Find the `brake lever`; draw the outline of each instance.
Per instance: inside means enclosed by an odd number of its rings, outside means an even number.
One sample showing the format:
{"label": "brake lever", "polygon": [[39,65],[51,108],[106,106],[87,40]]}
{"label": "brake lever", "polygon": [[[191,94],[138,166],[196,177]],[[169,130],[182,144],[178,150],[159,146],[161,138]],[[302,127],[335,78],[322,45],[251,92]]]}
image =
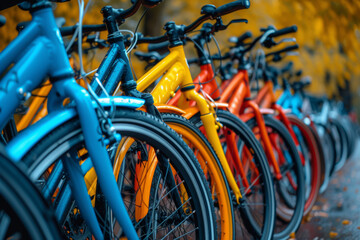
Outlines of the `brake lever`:
{"label": "brake lever", "polygon": [[275,31],[274,29],[270,29],[266,31],[262,36],[259,41],[261,43],[259,44],[263,44],[270,34],[274,33]]}
{"label": "brake lever", "polygon": [[296,38],[284,38],[282,39],[280,41],[276,42],[275,41],[276,45],[277,45],[281,43],[291,42],[295,42],[296,44]]}
{"label": "brake lever", "polygon": [[234,19],[230,21],[226,26],[227,28],[230,24],[237,23],[243,23],[243,22],[247,24],[248,22],[248,20],[246,19]]}
{"label": "brake lever", "polygon": [[281,56],[281,54],[277,54],[273,55],[273,57],[271,61],[273,62],[277,62],[281,61],[284,57],[289,56],[299,56],[299,52],[295,51],[289,51],[291,52],[286,52],[285,54]]}
{"label": "brake lever", "polygon": [[288,52],[284,55],[287,56],[299,56],[300,55],[298,51],[291,51],[289,52]]}
{"label": "brake lever", "polygon": [[240,23],[245,22],[243,23],[248,23],[248,20],[246,19],[234,19],[230,21],[227,25],[224,25],[221,18],[219,17],[214,25],[214,31],[216,32],[220,30],[224,30],[227,29],[228,26],[234,23]]}

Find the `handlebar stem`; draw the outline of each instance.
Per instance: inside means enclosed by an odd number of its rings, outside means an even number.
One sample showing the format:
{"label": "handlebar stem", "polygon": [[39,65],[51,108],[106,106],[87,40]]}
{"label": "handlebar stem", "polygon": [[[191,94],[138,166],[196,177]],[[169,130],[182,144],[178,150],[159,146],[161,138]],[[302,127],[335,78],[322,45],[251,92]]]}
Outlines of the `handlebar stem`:
{"label": "handlebar stem", "polygon": [[103,16],[103,21],[105,24],[109,34],[109,37],[111,34],[115,34],[113,33],[118,32],[118,26],[116,21],[116,17],[115,16],[113,7],[109,6],[106,6],[101,9],[101,13]]}
{"label": "handlebar stem", "polygon": [[173,47],[183,45],[182,39],[183,39],[185,34],[184,31],[184,25],[176,25],[175,22],[171,21],[165,24],[164,29],[168,38],[170,45],[169,43],[169,47]]}

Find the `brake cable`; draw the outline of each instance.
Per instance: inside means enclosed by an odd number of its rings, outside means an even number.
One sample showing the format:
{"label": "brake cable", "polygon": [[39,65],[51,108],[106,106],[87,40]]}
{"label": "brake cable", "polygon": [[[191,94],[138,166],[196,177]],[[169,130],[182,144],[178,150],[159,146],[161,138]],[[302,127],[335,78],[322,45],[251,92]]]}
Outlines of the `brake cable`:
{"label": "brake cable", "polygon": [[[146,13],[148,12],[149,8],[146,8],[144,11],[137,24],[134,31],[134,35],[136,36],[136,41],[134,45],[135,48],[137,41],[137,33],[136,35],[139,26]],[[130,51],[133,49],[131,49],[128,54],[129,59],[129,63],[134,77],[137,82],[138,79],[136,73],[134,70],[133,63],[132,65],[131,57],[132,55]],[[118,89],[117,88],[115,92],[117,92]]]}

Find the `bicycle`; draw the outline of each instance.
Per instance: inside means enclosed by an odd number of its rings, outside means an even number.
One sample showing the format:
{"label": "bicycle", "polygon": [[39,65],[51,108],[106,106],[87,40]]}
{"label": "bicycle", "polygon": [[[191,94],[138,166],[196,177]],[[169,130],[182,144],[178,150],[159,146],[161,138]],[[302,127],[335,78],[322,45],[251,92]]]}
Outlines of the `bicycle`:
{"label": "bicycle", "polygon": [[[290,115],[285,113],[285,108],[281,108],[284,101],[288,101],[291,99],[282,97],[277,101],[274,91],[278,84],[277,84],[280,73],[284,74],[285,71],[288,71],[289,66],[287,66],[283,69],[280,70],[271,66],[267,63],[265,58],[273,57],[271,61],[279,62],[282,58],[282,54],[298,49],[298,45],[292,45],[280,50],[263,55],[263,59],[258,61],[258,69],[262,69],[260,71],[264,82],[263,86],[259,89],[255,101],[260,107],[275,110],[277,118],[282,122],[291,135],[298,150],[304,168],[306,187],[306,199],[304,211],[304,215],[307,215],[316,201],[320,186],[321,178],[321,160],[318,148],[321,147],[316,141],[313,133],[306,124],[305,124],[293,114]],[[255,75],[255,80],[258,81],[258,80]],[[256,68],[254,71],[258,71]]]}

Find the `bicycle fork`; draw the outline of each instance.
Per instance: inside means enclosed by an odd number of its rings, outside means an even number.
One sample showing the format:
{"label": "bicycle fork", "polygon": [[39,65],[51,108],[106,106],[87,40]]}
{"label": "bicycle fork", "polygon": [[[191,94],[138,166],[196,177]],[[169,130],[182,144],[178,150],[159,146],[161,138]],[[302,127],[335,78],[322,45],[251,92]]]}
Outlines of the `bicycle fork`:
{"label": "bicycle fork", "polygon": [[[49,96],[48,103],[48,108],[49,112],[56,110],[62,107],[63,100],[68,97],[74,101],[76,105],[76,109],[79,117],[84,137],[85,144],[96,172],[101,189],[113,212],[120,225],[129,239],[139,239],[131,221],[128,215],[119,190],[117,186],[112,167],[104,142],[103,134],[100,127],[98,118],[92,103],[91,97],[85,89],[80,86],[72,79],[67,80],[57,81],[53,83],[53,88]],[[62,161],[70,179],[70,186],[75,199],[82,215],[96,239],[103,239],[104,237],[97,221],[95,213],[90,200],[80,166],[75,163],[71,155],[67,155]]]}
{"label": "bicycle fork", "polygon": [[233,176],[225,155],[221,145],[220,140],[218,136],[217,129],[219,126],[216,125],[216,121],[213,114],[210,109],[212,107],[207,102],[203,96],[199,95],[194,89],[190,89],[183,92],[185,98],[188,99],[194,100],[199,108],[201,114],[200,118],[205,128],[208,138],[220,160],[221,164],[224,169],[228,181],[230,186],[233,191],[236,198],[237,203],[240,203],[240,201],[243,197],[237,184]]}

